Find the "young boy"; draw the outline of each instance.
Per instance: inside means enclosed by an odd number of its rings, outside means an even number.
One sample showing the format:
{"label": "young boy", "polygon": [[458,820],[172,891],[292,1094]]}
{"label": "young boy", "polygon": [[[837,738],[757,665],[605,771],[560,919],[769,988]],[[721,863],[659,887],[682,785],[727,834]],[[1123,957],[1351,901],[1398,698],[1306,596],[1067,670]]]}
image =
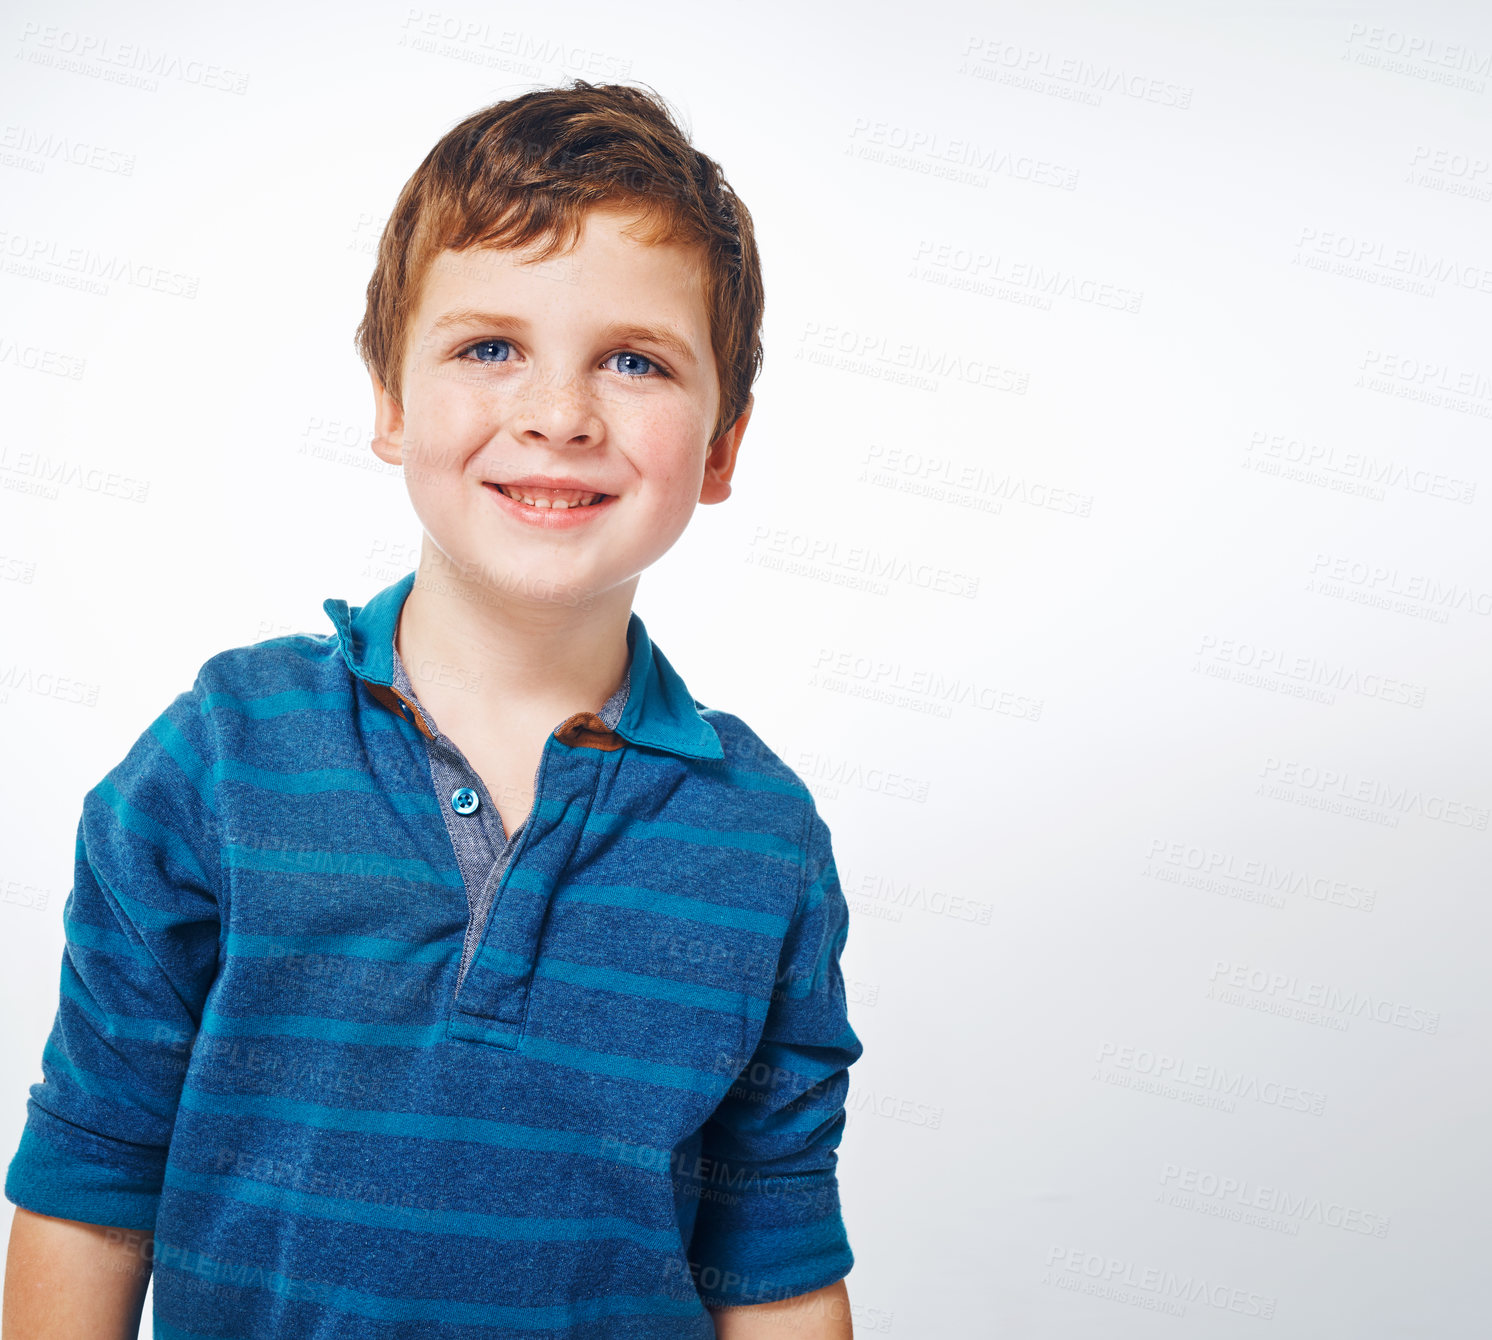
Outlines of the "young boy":
{"label": "young boy", "polygon": [[862,1048],[847,1019],[839,960],[848,921],[826,827],[801,779],[738,718],[698,702],[631,608],[640,573],[678,540],[697,505],[727,499],[760,361],[761,276],[749,213],[650,92],[577,80],[478,111],[439,141],[404,188],[385,230],[357,343],[374,381],[377,455],[400,466],[425,534],[419,567],[357,606],[326,599],[333,633],[280,637],[216,654],[83,802],[58,1012],[5,1189],[16,1210],[5,1293],[7,1336],[134,1336],[151,1268],[157,1337],[847,1337],[849,1252],[834,1173],[848,1074]]}

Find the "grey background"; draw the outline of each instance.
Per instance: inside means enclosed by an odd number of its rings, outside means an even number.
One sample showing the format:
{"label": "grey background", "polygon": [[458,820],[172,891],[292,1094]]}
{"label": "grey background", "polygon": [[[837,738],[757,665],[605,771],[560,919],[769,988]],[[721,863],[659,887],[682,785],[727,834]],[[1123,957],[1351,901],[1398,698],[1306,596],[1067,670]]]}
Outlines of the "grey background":
{"label": "grey background", "polygon": [[831,827],[853,921],[843,963],[866,1056],[855,1068],[841,1162],[857,1333],[899,1336],[1475,1336],[1485,1330],[1488,779],[1492,365],[1492,27],[1485,6],[979,5],[683,5],[261,5],[233,13],[180,4],[9,6],[0,33],[0,389],[8,414],[0,455],[0,714],[12,764],[0,772],[3,1145],[13,1151],[54,1009],[75,826],[83,796],[214,651],[294,630],[326,632],[323,597],[361,601],[417,563],[419,532],[399,478],[370,452],[371,392],[350,346],[380,227],[398,189],[439,134],[479,105],[567,77],[643,79],[669,98],[754,211],[767,282],[766,362],[730,501],[697,519],[641,586],[636,608],[701,700],[741,714],[810,784]]}

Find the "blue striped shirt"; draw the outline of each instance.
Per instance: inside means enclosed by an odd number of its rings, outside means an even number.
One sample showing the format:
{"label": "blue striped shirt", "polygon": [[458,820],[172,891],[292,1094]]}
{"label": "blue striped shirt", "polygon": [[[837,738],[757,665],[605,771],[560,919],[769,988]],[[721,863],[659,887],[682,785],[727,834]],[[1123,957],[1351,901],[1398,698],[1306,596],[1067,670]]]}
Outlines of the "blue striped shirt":
{"label": "blue striped shirt", "polygon": [[285,636],[217,653],[83,801],[65,927],[59,1006],[5,1185],[7,1199],[43,1215],[154,1231],[154,1323],[158,1337],[460,1337],[465,1340],[714,1336],[707,1308],[772,1301],[832,1284],[852,1267],[834,1174],[848,1075],[862,1047],[849,1023],[839,962],[848,923],[827,827],[800,778],[737,717],[699,704],[632,612],[627,680],[601,713],[576,712],[546,738],[529,818],[514,832],[458,858],[451,781],[466,763],[435,728],[396,662],[394,634],[413,571],[357,607],[327,599],[333,634]]}

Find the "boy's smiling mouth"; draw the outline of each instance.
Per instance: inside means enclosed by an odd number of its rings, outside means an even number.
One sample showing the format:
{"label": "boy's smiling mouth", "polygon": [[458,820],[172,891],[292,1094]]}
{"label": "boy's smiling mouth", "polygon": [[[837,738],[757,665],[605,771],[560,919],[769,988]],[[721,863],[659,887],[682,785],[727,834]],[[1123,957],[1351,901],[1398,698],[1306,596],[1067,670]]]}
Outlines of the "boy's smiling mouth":
{"label": "boy's smiling mouth", "polygon": [[541,509],[562,510],[579,507],[595,506],[613,496],[586,486],[581,480],[535,475],[512,481],[484,481],[485,486],[496,490],[520,505]]}
{"label": "boy's smiling mouth", "polygon": [[490,486],[496,488],[509,498],[524,505],[542,508],[564,509],[594,505],[609,495],[570,489],[548,489],[531,486],[522,487],[496,484]]}
{"label": "boy's smiling mouth", "polygon": [[567,480],[563,485],[536,482],[545,476],[532,476],[527,479],[513,482],[482,481],[501,508],[520,520],[544,529],[569,528],[603,514],[616,501],[616,497],[584,486],[578,481]]}

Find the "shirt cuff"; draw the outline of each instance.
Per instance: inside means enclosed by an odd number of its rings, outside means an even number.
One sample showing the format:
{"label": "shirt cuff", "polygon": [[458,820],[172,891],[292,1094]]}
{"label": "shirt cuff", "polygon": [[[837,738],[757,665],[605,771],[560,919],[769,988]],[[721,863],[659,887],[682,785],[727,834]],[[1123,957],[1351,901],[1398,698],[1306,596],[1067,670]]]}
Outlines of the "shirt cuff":
{"label": "shirt cuff", "polygon": [[9,1165],[4,1189],[7,1200],[40,1215],[126,1229],[154,1230],[168,1150],[104,1138],[53,1116],[28,1099],[28,1116],[17,1151]]}
{"label": "shirt cuff", "polygon": [[854,1262],[842,1217],[836,1177],[832,1169],[813,1173],[771,1177],[744,1177],[736,1184],[711,1187],[704,1193],[689,1252],[691,1272],[702,1303],[710,1309],[780,1301],[828,1286],[848,1274]]}

